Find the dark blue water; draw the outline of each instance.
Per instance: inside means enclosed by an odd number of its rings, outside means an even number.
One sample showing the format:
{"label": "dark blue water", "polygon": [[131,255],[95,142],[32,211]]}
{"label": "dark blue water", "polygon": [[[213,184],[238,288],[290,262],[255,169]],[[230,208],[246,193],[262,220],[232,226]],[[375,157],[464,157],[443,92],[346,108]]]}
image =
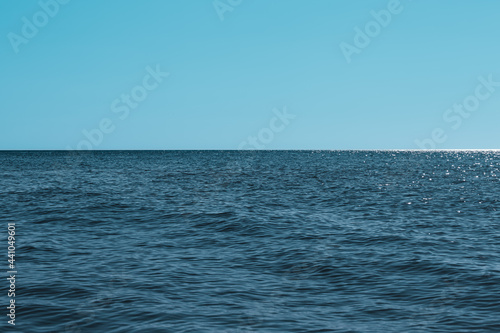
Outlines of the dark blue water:
{"label": "dark blue water", "polygon": [[[4,263],[7,267],[7,222],[16,222],[17,259],[16,332],[440,332],[500,332],[500,152],[367,152],[363,151],[245,152],[170,152],[102,152],[71,154],[60,152],[0,152],[0,209]],[[0,330],[10,331],[4,306]],[[7,305],[7,281],[1,287],[2,304]]]}

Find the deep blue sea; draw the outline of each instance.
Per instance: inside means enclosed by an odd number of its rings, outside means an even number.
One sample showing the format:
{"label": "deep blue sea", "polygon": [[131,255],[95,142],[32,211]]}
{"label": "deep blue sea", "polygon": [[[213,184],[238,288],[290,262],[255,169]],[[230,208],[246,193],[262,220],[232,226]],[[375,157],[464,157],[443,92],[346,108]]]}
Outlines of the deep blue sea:
{"label": "deep blue sea", "polygon": [[3,277],[7,276],[7,223],[16,223],[16,329],[7,324],[8,280],[0,285],[2,305],[0,332],[237,332],[451,332],[500,332],[500,151],[170,151],[144,152],[125,151],[121,152],[0,152],[0,205]]}

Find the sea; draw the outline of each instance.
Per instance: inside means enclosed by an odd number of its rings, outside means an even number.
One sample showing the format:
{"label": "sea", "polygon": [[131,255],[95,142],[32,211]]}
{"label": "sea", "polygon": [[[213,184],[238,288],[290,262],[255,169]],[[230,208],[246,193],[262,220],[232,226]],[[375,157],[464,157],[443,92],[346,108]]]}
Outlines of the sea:
{"label": "sea", "polygon": [[[54,151],[0,151],[0,234],[4,283],[0,284],[0,332],[124,332],[346,332],[398,332],[500,332],[500,151],[100,151],[78,152]],[[8,261],[9,225],[15,227],[15,261],[12,267]],[[9,272],[15,270],[15,296],[9,296]],[[15,325],[9,322],[9,301],[15,300]]]}

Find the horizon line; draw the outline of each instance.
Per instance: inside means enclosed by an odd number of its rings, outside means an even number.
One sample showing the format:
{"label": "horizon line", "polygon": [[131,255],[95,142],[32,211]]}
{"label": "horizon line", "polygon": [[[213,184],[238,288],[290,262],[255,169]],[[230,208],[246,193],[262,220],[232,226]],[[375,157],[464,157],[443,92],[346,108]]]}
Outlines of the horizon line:
{"label": "horizon line", "polygon": [[55,149],[0,149],[0,152],[104,152],[143,151],[151,151],[149,152],[158,151],[209,151],[254,152],[291,151],[330,151],[328,152],[337,151],[419,151],[423,152],[456,151],[500,151],[500,148],[468,148],[432,149],[426,149],[412,148],[410,149],[103,149],[81,150]]}

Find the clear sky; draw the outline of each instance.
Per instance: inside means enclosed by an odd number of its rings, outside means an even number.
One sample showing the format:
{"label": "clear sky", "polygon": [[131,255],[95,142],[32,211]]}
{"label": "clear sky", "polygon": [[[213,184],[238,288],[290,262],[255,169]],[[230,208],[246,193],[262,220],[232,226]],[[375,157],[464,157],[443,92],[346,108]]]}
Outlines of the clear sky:
{"label": "clear sky", "polygon": [[436,148],[500,148],[500,1],[496,0],[387,0],[138,0],[49,0],[35,1],[1,0],[0,5],[0,149],[286,149],[389,149]]}

